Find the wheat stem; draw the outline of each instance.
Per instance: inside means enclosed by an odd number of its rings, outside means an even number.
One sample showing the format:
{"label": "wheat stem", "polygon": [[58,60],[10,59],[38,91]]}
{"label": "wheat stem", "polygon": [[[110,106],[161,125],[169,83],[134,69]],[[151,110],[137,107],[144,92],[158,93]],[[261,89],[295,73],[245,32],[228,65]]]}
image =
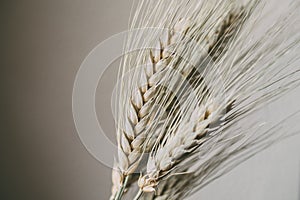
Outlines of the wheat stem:
{"label": "wheat stem", "polygon": [[139,200],[142,195],[143,195],[143,192],[140,188],[137,194],[134,198],[133,200]]}
{"label": "wheat stem", "polygon": [[116,196],[115,200],[121,200],[122,196],[127,185],[129,179],[129,175],[127,176],[126,176],[122,185],[120,189],[116,195]]}

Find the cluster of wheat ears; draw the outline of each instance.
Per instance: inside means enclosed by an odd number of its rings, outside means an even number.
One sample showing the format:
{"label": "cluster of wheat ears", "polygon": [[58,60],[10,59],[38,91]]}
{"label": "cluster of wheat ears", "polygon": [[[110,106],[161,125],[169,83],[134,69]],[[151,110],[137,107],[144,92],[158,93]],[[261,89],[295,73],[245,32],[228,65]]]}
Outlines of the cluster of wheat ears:
{"label": "cluster of wheat ears", "polygon": [[274,125],[269,126],[257,117],[250,117],[263,107],[295,88],[299,85],[299,54],[300,50],[299,1],[294,1],[272,17],[273,10],[267,11],[266,0],[139,0],[132,6],[135,11],[130,20],[130,31],[124,45],[124,52],[128,52],[123,58],[119,73],[121,82],[117,89],[118,99],[116,104],[117,116],[116,128],[117,132],[118,154],[112,174],[113,186],[111,200],[128,199],[153,199],[158,200],[173,199],[183,199],[235,167],[235,166],[273,143],[293,134],[290,130],[282,129],[282,125],[293,118],[297,114],[286,117],[278,117],[279,121]]}

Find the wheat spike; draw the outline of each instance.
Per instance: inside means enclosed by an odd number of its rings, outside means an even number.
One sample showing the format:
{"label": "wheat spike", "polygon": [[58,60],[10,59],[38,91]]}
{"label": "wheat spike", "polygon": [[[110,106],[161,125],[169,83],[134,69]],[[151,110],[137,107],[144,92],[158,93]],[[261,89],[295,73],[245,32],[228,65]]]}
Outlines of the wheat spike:
{"label": "wheat spike", "polygon": [[[159,108],[161,109],[157,104],[159,97],[164,101],[163,105],[173,100],[172,97],[167,97],[171,94],[158,87],[159,85],[166,76],[166,69],[170,64],[172,57],[171,47],[175,45],[180,39],[179,34],[183,34],[189,27],[188,21],[180,20],[174,27],[172,31],[160,38],[157,49],[150,50],[146,67],[142,68],[141,73],[140,87],[135,87],[135,88],[129,102],[128,110],[128,114],[124,121],[124,129],[119,130],[118,146],[120,147],[119,152],[119,157],[118,168],[122,173],[114,173],[115,176],[119,175],[118,182],[114,182],[113,187],[113,197],[116,193],[124,180],[124,177],[134,173],[139,164],[142,153],[146,150],[151,149],[160,133],[163,126],[151,134],[147,131],[147,127],[167,123],[165,120],[166,116],[166,113],[160,114]],[[152,122],[156,119],[159,123],[156,124]],[[182,71],[182,75],[186,72]]]}
{"label": "wheat spike", "polygon": [[[157,84],[161,79],[172,76],[170,74],[164,73],[164,69],[170,64],[170,58],[175,57],[174,52],[176,52],[177,44],[185,46],[185,43],[181,44],[179,43],[184,39],[180,34],[184,33],[191,25],[189,21],[190,20],[180,19],[169,32],[160,38],[157,49],[150,51],[147,65],[142,71],[140,75],[142,78],[142,87],[136,87],[131,99],[128,114],[129,112],[128,118],[125,117],[125,127],[120,136],[120,142],[121,152],[119,152],[120,163],[119,164],[120,171],[123,171],[123,175],[117,179],[122,181],[118,185],[118,187],[114,184],[113,195],[119,186],[120,188],[125,176],[134,172],[138,166],[140,157],[145,147],[143,145],[148,138],[146,149],[150,150],[156,141],[157,137],[161,134],[161,130],[156,128],[155,133],[150,133],[146,131],[150,121],[158,114],[155,109],[159,93],[167,94],[160,91],[158,91]],[[232,10],[216,27],[209,32],[212,36],[206,35],[206,48],[204,48],[202,54],[213,57],[217,57],[216,52],[221,52],[226,48],[217,45],[226,38],[228,40],[231,35],[228,34],[229,30],[231,31],[234,24],[238,24],[237,16],[233,18],[235,14]],[[188,79],[191,85],[198,84],[200,78],[198,71],[193,69],[194,66],[190,66],[186,64],[181,68],[175,65],[179,64],[173,61],[174,68],[180,68],[182,75]],[[160,115],[160,124],[167,123]],[[193,41],[193,38],[188,38],[188,41]],[[159,127],[162,128],[166,129],[166,126]],[[240,15],[240,11],[236,14]],[[199,41],[201,39],[195,38]]]}
{"label": "wheat spike", "polygon": [[[196,159],[193,159],[194,153],[206,148],[202,147],[209,144],[215,148],[216,153],[216,157],[211,157],[208,161],[214,163],[206,168],[199,170],[198,179],[204,177],[209,174],[209,170],[214,171],[216,167],[229,159],[233,154],[242,153],[244,148],[255,146],[256,143],[249,139],[247,133],[240,138],[236,135],[231,134],[226,129],[236,122],[261,106],[275,99],[289,90],[299,85],[299,78],[293,79],[294,75],[299,71],[297,67],[292,73],[281,74],[280,78],[274,76],[275,81],[271,83],[265,80],[263,76],[268,70],[275,70],[280,73],[279,65],[269,57],[276,55],[278,60],[282,59],[287,51],[295,50],[299,45],[299,34],[288,42],[278,36],[277,30],[281,30],[290,26],[289,20],[293,20],[296,12],[292,12],[293,14],[283,17],[273,26],[268,30],[268,35],[260,38],[255,42],[253,46],[249,45],[233,56],[227,53],[220,61],[214,64],[216,66],[223,65],[223,68],[219,68],[225,76],[225,80],[224,87],[225,91],[230,91],[228,97],[223,97],[219,95],[219,91],[218,85],[214,83],[210,91],[218,91],[207,94],[202,94],[203,101],[199,104],[195,104],[193,98],[187,107],[192,107],[192,110],[187,109],[185,120],[179,121],[177,129],[170,131],[161,143],[153,151],[148,161],[147,168],[147,174],[139,179],[139,187],[145,192],[153,192],[161,180],[175,171],[175,167],[183,166],[183,163],[192,165]],[[232,45],[232,51],[244,42],[247,35],[241,32]],[[242,141],[245,142],[238,148],[234,149],[234,153],[224,156],[222,153],[227,149]],[[265,94],[256,96],[253,101],[248,102],[246,107],[243,103],[250,99],[252,94],[259,94],[260,90],[264,90]],[[226,108],[231,108],[234,103],[244,105],[244,107],[237,106],[229,110]],[[269,85],[276,86],[271,91],[266,89]],[[234,66],[240,68],[241,73],[236,73]],[[226,65],[226,61],[231,61],[231,57],[234,64]],[[285,84],[277,88],[276,87],[279,82]],[[220,143],[221,150],[214,146]],[[256,66],[263,66],[255,72]],[[267,138],[257,143],[269,141]],[[216,82],[216,79],[211,78],[207,79]],[[226,158],[218,158],[219,154]],[[260,59],[263,54],[265,59]],[[237,85],[232,85],[232,80]],[[247,138],[246,143],[242,138]],[[293,57],[297,60],[299,56]],[[203,151],[204,155],[209,153]],[[236,83],[237,79],[241,83]]]}
{"label": "wheat spike", "polygon": [[[201,188],[222,174],[221,165],[228,169],[234,168],[229,163],[237,163],[239,159],[246,158],[242,152],[254,153],[253,148],[259,146],[259,151],[275,140],[274,137],[266,138],[263,134],[272,131],[257,131],[255,136],[249,132],[235,129],[237,124],[252,113],[299,85],[298,73],[300,68],[294,65],[299,58],[295,51],[299,46],[300,37],[299,31],[292,28],[292,22],[300,19],[295,11],[298,5],[295,5],[266,30],[266,34],[257,38],[252,37],[253,30],[259,23],[264,2],[252,1],[246,2],[242,8],[237,1],[177,1],[161,0],[155,3],[151,1],[140,1],[137,7],[137,13],[132,20],[132,27],[148,27],[169,28],[168,34],[162,34],[154,31],[144,38],[135,35],[129,36],[127,45],[134,46],[141,42],[146,44],[156,41],[156,50],[141,51],[125,58],[122,74],[131,69],[134,73],[129,82],[122,87],[121,92],[124,101],[118,107],[121,113],[117,131],[119,151],[119,157],[116,170],[113,174],[114,184],[112,194],[112,199],[120,199],[123,193],[137,179],[128,177],[136,171],[144,173],[137,182],[140,190],[134,199],[154,199],[183,198],[197,188]],[[175,78],[174,68],[188,81],[188,85]],[[290,38],[286,39],[282,34],[283,30],[290,30]],[[146,164],[141,162],[146,152],[150,153]],[[131,65],[147,63],[144,67],[140,68],[131,67]],[[178,95],[184,100],[183,104],[177,103]],[[186,87],[191,87],[194,93],[190,94]],[[185,177],[190,180],[177,183]],[[288,59],[288,63],[281,63],[283,59]],[[277,137],[279,132],[272,130]],[[166,83],[171,88],[164,88]],[[176,32],[182,33],[177,36]],[[289,69],[293,72],[284,71]],[[173,88],[171,92],[167,89]]]}
{"label": "wheat spike", "polygon": [[[237,26],[241,21],[241,12],[232,12],[225,18],[221,24],[217,26],[218,28],[213,34],[207,42],[207,46],[209,46],[209,50],[208,54],[213,58],[220,58],[220,55],[224,50],[226,46],[224,43],[228,43],[229,40],[233,35],[234,26]],[[154,53],[150,51],[151,55],[150,61],[152,66],[156,66],[155,65],[162,60],[166,59],[168,55],[169,56],[171,52],[166,52],[167,47],[173,45],[169,42],[175,40],[171,38],[166,38],[165,44],[161,43],[161,55],[156,58],[153,57]],[[199,77],[196,70],[188,74],[191,76],[186,78],[190,80],[190,84],[198,84],[199,80],[198,81]],[[143,114],[143,110],[150,112],[151,103],[153,104],[153,102],[146,101],[141,109],[136,109],[131,112],[137,112],[136,110],[140,110],[139,112]],[[147,144],[148,149],[151,149],[157,139],[158,135],[151,134],[150,140]],[[151,76],[153,77],[156,72],[152,67],[145,69],[148,71],[147,78],[151,80]],[[118,178],[112,178],[119,180],[119,182],[114,181],[112,194],[114,194],[121,188],[117,188],[116,185],[120,185],[120,181],[120,177]],[[175,24],[176,30],[173,32],[183,32],[179,26]],[[145,86],[144,88],[140,88],[140,91],[138,91],[138,94],[142,94],[146,92]],[[132,108],[136,108],[137,103],[134,105],[129,106]],[[222,42],[223,46],[217,46]],[[182,24],[182,20],[177,24]],[[141,152],[141,146],[138,152]],[[129,143],[133,141],[129,141],[125,143]],[[144,106],[148,109],[143,109]],[[185,26],[184,29],[188,29]],[[127,127],[129,124],[127,121]],[[129,136],[125,137],[129,139]],[[142,115],[137,116],[141,117]],[[159,133],[160,131],[155,132]],[[168,34],[171,35],[171,33]]]}

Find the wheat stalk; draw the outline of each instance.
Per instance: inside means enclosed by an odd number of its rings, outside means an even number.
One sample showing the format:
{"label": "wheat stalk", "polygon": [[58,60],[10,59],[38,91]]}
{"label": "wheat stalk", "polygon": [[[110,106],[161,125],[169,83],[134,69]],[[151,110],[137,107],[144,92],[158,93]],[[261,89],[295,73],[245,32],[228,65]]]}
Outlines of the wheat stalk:
{"label": "wheat stalk", "polygon": [[[150,52],[149,61],[146,67],[142,72],[141,76],[143,80],[141,84],[143,86],[135,89],[130,102],[129,110],[129,114],[125,121],[125,130],[122,132],[120,146],[122,150],[119,157],[121,158],[119,163],[122,174],[115,171],[113,177],[114,181],[113,188],[113,194],[120,190],[123,181],[125,176],[132,174],[139,164],[139,157],[143,150],[143,145],[148,137],[151,141],[147,141],[147,149],[150,149],[154,144],[158,136],[153,134],[149,137],[146,136],[147,132],[145,130],[151,118],[150,113],[152,113],[152,116],[157,115],[155,111],[151,110],[155,106],[155,102],[152,97],[157,95],[158,92],[156,87],[161,79],[159,75],[161,74],[168,64],[172,53],[171,48],[175,49],[175,44],[181,39],[179,33],[184,33],[189,27],[189,21],[181,19],[168,34],[162,37],[158,45],[158,49]],[[237,25],[239,21],[236,14],[231,11],[220,24],[216,26],[218,28],[212,32],[212,36],[207,36],[208,40],[207,41],[208,50],[207,54],[216,60],[225,48],[225,46],[220,46],[221,41],[227,40],[231,37],[234,30],[233,25]],[[182,75],[189,79],[190,79],[190,84],[197,84],[199,77],[196,75],[198,71],[191,71],[189,67],[185,67],[182,71]],[[241,16],[240,11],[237,15]],[[158,133],[161,131],[155,131]]]}
{"label": "wheat stalk", "polygon": [[[195,188],[204,186],[217,177],[218,171],[222,171],[220,167],[235,158],[241,158],[245,149],[250,150],[264,143],[269,144],[272,140],[261,136],[265,132],[261,131],[256,137],[245,131],[238,134],[234,128],[237,123],[248,116],[259,108],[298,86],[299,78],[295,75],[300,70],[294,67],[295,62],[299,60],[299,56],[292,51],[298,48],[300,37],[296,29],[294,35],[288,40],[278,33],[286,29],[292,30],[291,22],[299,16],[290,8],[290,13],[282,17],[266,31],[267,34],[257,39],[250,38],[249,34],[259,22],[261,7],[258,1],[247,3],[241,10],[235,1],[213,1],[209,3],[194,1],[175,1],[161,0],[156,3],[143,1],[137,7],[138,13],[134,16],[132,24],[139,27],[156,26],[163,28],[168,27],[170,31],[162,36],[158,33],[151,35],[146,39],[150,42],[157,40],[157,49],[139,53],[125,59],[124,65],[128,70],[130,64],[148,63],[141,69],[134,69],[134,74],[128,84],[123,87],[125,103],[118,107],[123,114],[119,122],[118,133],[119,158],[113,173],[113,183],[112,199],[120,200],[123,194],[136,179],[129,176],[137,170],[145,174],[138,179],[139,190],[133,199],[167,199],[171,195],[177,198],[184,197]],[[195,93],[191,95],[187,94],[183,95],[185,103],[179,107],[173,94],[161,86],[167,83],[172,88],[177,88],[175,94],[182,93],[186,86],[184,82],[173,77],[174,73],[170,68],[178,70],[192,86]],[[183,184],[177,184],[183,177],[189,177],[190,189]],[[141,163],[144,153],[150,151],[147,164]],[[127,39],[128,43],[134,46],[141,37]],[[284,65],[278,61],[287,57],[290,61]],[[142,197],[143,192],[155,192],[156,194],[147,194]],[[271,79],[265,80],[265,74],[270,74]],[[199,165],[199,154],[204,158]],[[281,70],[291,68],[292,73]],[[197,50],[199,43],[202,47],[201,52]],[[181,57],[188,58],[188,62],[184,61]],[[159,111],[163,107],[167,112]],[[207,156],[210,152],[214,156]],[[180,7],[184,5],[186,9]]]}
{"label": "wheat stalk", "polygon": [[[243,93],[237,90],[233,97],[222,103],[215,106],[214,105],[217,101],[210,97],[207,98],[212,100],[207,104],[215,109],[204,108],[203,104],[194,108],[192,113],[187,115],[187,120],[179,123],[178,129],[172,133],[172,132],[166,137],[162,143],[153,153],[149,159],[148,163],[147,174],[139,179],[139,187],[145,192],[151,192],[156,190],[155,188],[161,179],[170,174],[173,168],[185,160],[192,158],[194,151],[199,149],[202,145],[212,139],[214,145],[221,138],[216,138],[215,135],[219,136],[221,127],[210,127],[210,125],[223,118],[226,122],[226,114],[223,110],[231,106],[235,98],[241,98]],[[251,108],[244,107],[244,114],[249,114],[248,111],[254,110],[254,107],[258,107],[258,103],[265,103],[269,100],[274,98],[276,95],[274,91],[268,93],[264,96],[255,100],[255,105],[250,103],[248,104]],[[252,81],[260,82],[252,73],[251,76],[245,72],[239,75],[241,79],[247,76],[248,80],[248,85]],[[270,54],[274,53],[278,50],[284,52],[286,51],[286,48],[275,46],[275,49],[270,49],[271,43],[267,50],[268,50]],[[221,154],[226,149],[224,148],[234,146],[234,140],[229,140],[229,145],[227,146],[223,142],[222,147],[222,151],[218,151],[217,155]],[[252,142],[245,142],[240,150],[238,147],[235,152],[241,153],[244,148]],[[299,44],[299,38],[293,41],[292,46],[287,45],[288,48],[292,48],[294,44]],[[214,166],[209,165],[208,169],[204,170],[205,175],[208,174],[207,170],[212,170],[213,172]],[[223,163],[216,157],[209,160],[210,161],[214,161],[218,163]],[[257,61],[255,57],[246,62],[253,64]],[[287,89],[292,88],[291,84],[295,81],[293,80],[287,84],[286,83]],[[260,43],[265,45],[273,41],[271,40]],[[239,113],[241,111],[235,108],[233,112]],[[243,87],[243,89],[252,89],[251,84],[247,88]],[[275,33],[270,33],[269,37],[272,38],[272,34],[276,37]],[[275,65],[274,66],[266,65],[268,67],[279,67]],[[267,56],[266,50],[265,52],[260,52]],[[223,160],[224,163],[230,155]],[[292,18],[288,18],[280,22],[286,22],[285,20]],[[284,23],[277,26],[285,26]],[[259,72],[263,74],[263,68]],[[224,138],[220,141],[227,141]],[[280,90],[281,95],[284,91]],[[258,41],[256,45],[260,46]],[[239,139],[235,142],[238,142],[242,139]],[[279,55],[276,59],[280,59]],[[263,141],[267,141],[266,137]],[[245,99],[249,97],[248,94]],[[256,88],[254,91],[258,91]],[[253,144],[249,146],[255,146]]]}
{"label": "wheat stalk", "polygon": [[[166,114],[160,116],[157,109],[160,109],[156,104],[159,95],[162,94],[168,96],[169,94],[158,87],[165,75],[166,78],[166,69],[172,58],[170,50],[180,39],[178,33],[183,34],[189,27],[188,21],[180,20],[174,27],[171,32],[166,35],[159,40],[158,47],[154,50],[150,50],[148,57],[148,62],[145,68],[142,69],[140,74],[141,80],[139,84],[142,86],[134,88],[129,103],[128,110],[128,114],[124,121],[124,129],[120,130],[119,133],[118,144],[120,148],[119,151],[119,158],[118,167],[122,173],[114,172],[113,179],[117,180],[119,181],[114,181],[113,188],[113,197],[118,191],[122,191],[121,186],[128,176],[135,172],[140,162],[141,154],[146,150],[151,148],[159,134],[152,133],[150,138],[148,131],[146,130],[153,122],[156,117],[159,117],[159,123],[161,124],[165,123]],[[164,104],[168,104],[168,101],[172,101],[172,98],[164,97]],[[160,129],[155,131],[160,134]],[[183,70],[181,74],[186,74]]]}

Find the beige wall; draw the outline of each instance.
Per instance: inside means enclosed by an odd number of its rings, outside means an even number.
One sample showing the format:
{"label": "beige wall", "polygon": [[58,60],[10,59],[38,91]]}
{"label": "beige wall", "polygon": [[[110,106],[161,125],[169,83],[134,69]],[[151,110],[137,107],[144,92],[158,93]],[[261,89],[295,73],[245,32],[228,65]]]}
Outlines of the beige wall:
{"label": "beige wall", "polygon": [[3,52],[1,58],[1,65],[4,69],[5,93],[1,98],[4,102],[4,131],[0,133],[5,137],[1,142],[1,148],[5,154],[5,163],[2,169],[4,181],[1,176],[4,188],[1,186],[0,199],[7,199],[84,200],[93,200],[108,199],[110,192],[110,169],[102,165],[91,156],[82,145],[76,132],[72,116],[72,92],[75,76],[85,56],[99,43],[111,35],[126,29],[130,10],[130,1],[108,0],[37,0],[13,1],[1,2],[1,18],[2,22],[1,35]]}

